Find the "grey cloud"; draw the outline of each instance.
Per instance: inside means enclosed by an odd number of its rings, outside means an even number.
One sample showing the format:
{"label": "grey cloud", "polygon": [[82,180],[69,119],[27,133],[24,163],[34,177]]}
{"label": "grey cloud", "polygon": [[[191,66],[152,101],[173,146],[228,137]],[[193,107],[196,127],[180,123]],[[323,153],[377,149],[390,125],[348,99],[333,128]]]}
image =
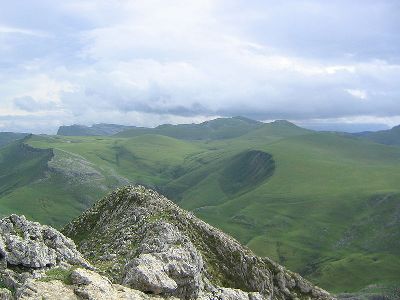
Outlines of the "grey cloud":
{"label": "grey cloud", "polygon": [[[233,5],[231,1],[194,1],[188,6],[170,4],[166,14],[157,14],[164,1],[144,5],[139,2],[126,2],[123,7],[100,1],[86,2],[74,0],[61,4],[46,0],[33,1],[21,6],[22,0],[1,4],[0,17],[8,26],[43,31],[47,36],[0,35],[0,98],[9,100],[16,108],[32,114],[18,119],[21,123],[42,126],[41,118],[32,116],[39,111],[50,110],[53,124],[66,123],[123,122],[135,125],[148,125],[146,118],[151,115],[154,122],[194,119],[204,117],[242,115],[260,120],[275,119],[308,120],[364,116],[377,117],[389,117],[400,116],[400,88],[397,81],[400,76],[400,18],[400,5],[398,1],[278,1],[238,1]],[[70,83],[74,88],[60,93],[60,103],[45,104],[30,97],[21,98],[15,95],[26,94],[29,79],[37,75],[45,75],[57,81]],[[39,14],[44,8],[49,18],[42,18]],[[357,92],[352,94],[348,91],[358,91],[366,97],[357,98]],[[197,4],[195,11],[190,7]]]}
{"label": "grey cloud", "polygon": [[243,21],[240,25],[246,28],[248,34],[287,53],[300,55],[304,57],[317,57],[322,59],[349,60],[382,59],[393,62],[400,63],[400,36],[397,31],[400,26],[400,1],[378,1],[366,0],[344,1],[340,0],[332,1],[298,1],[258,1],[257,12],[252,5],[243,5],[242,15],[244,20],[247,11],[254,14],[254,22]]}
{"label": "grey cloud", "polygon": [[12,101],[17,108],[27,112],[35,112],[45,110],[51,110],[56,108],[57,106],[55,102],[41,102],[37,101],[31,97],[27,96],[23,97],[16,98]]}

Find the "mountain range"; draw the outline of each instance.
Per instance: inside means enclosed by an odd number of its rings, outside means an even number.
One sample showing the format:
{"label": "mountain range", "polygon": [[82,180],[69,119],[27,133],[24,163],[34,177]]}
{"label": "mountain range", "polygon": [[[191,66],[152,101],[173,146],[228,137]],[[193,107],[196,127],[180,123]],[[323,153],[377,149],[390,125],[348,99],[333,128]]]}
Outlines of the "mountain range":
{"label": "mountain range", "polygon": [[108,136],[113,135],[118,133],[136,127],[134,126],[126,126],[122,125],[110,124],[101,123],[99,124],[95,124],[91,126],[80,125],[62,126],[57,130],[57,135],[72,136]]}
{"label": "mountain range", "polygon": [[[32,135],[0,147],[0,210],[3,217],[12,213],[24,214],[30,219],[60,228],[77,216],[97,199],[116,187],[132,183],[142,184],[165,194],[181,207],[190,211],[203,220],[233,236],[260,256],[267,256],[304,276],[313,282],[333,293],[351,293],[375,287],[390,287],[398,285],[400,278],[400,189],[398,185],[400,178],[400,148],[396,146],[395,129],[375,133],[347,134],[306,130],[286,121],[263,123],[240,117],[218,119],[198,124],[174,125],[162,125],[155,128],[131,128],[115,133],[88,136],[74,132],[72,137],[63,131],[57,136]],[[388,135],[392,138],[376,138]]]}

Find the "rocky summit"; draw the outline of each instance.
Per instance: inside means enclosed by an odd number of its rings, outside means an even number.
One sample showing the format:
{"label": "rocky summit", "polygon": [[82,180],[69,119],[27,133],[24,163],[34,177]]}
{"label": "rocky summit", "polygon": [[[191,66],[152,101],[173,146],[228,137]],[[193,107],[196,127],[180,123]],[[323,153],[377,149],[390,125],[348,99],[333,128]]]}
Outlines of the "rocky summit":
{"label": "rocky summit", "polygon": [[327,292],[315,286],[297,274],[289,271],[267,258],[258,257],[234,239],[195,217],[192,213],[185,211],[155,191],[139,186],[128,186],[117,190],[101,200],[62,230],[63,234],[52,228],[28,221],[22,216],[13,215],[0,221],[0,299],[200,299],[205,300],[222,299],[226,300],[297,299],[334,299]]}

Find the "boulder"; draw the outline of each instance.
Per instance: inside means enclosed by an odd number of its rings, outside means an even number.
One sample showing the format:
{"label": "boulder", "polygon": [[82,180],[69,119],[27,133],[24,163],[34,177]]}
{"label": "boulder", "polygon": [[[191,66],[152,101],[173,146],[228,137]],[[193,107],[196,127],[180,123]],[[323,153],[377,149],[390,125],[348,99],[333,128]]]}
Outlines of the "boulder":
{"label": "boulder", "polygon": [[0,220],[0,259],[5,266],[10,265],[36,269],[55,266],[62,263],[83,265],[88,266],[88,263],[76,249],[74,242],[56,230],[48,226],[43,226],[36,222],[30,222],[23,216],[12,215]]}
{"label": "boulder", "polygon": [[173,225],[164,221],[147,224],[144,237],[138,248],[138,256],[128,263],[125,267],[125,272],[123,284],[130,286],[137,289],[155,294],[173,295],[185,299],[195,299],[199,294],[202,287],[201,274],[203,267],[203,262],[201,256],[188,238],[184,235]]}

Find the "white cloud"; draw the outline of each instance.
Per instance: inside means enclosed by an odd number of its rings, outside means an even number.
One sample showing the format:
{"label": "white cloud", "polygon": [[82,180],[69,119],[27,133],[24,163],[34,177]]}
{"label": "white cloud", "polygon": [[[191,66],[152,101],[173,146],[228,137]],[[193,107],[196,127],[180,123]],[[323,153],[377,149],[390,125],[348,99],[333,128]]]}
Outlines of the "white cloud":
{"label": "white cloud", "polygon": [[368,96],[366,91],[365,90],[355,89],[345,89],[346,93],[347,92],[354,97],[363,100],[367,99],[367,95]]}
{"label": "white cloud", "polygon": [[[138,125],[154,125],[158,123],[199,120],[216,116],[242,115],[262,119],[288,118],[296,120],[342,118],[364,116],[379,118],[400,115],[400,90],[397,81],[400,75],[400,66],[392,54],[397,44],[395,38],[372,43],[367,34],[370,28],[364,21],[350,18],[351,12],[358,11],[361,17],[374,17],[379,31],[390,32],[395,19],[386,18],[387,24],[380,23],[380,15],[390,16],[393,8],[380,4],[371,8],[369,4],[345,5],[350,11],[344,15],[336,14],[340,5],[322,5],[317,1],[291,1],[279,6],[275,2],[239,1],[235,4],[223,0],[163,1],[159,0],[139,1],[74,0],[56,4],[50,1],[41,0],[46,6],[56,25],[50,27],[33,15],[31,28],[24,23],[0,27],[0,35],[26,35],[30,38],[14,40],[7,37],[4,55],[0,56],[0,116],[28,114],[34,124],[42,124],[35,116],[44,115],[55,120],[51,125],[72,123],[115,122]],[[49,33],[45,44],[40,38],[43,31]],[[371,55],[361,54],[367,46]],[[312,24],[323,19],[320,27]],[[330,44],[335,37],[337,44]],[[387,48],[378,48],[383,43]]]}
{"label": "white cloud", "polygon": [[0,25],[0,35],[3,34],[18,34],[31,36],[40,37],[48,37],[48,34],[44,32],[35,30],[32,30],[21,28],[12,27]]}

